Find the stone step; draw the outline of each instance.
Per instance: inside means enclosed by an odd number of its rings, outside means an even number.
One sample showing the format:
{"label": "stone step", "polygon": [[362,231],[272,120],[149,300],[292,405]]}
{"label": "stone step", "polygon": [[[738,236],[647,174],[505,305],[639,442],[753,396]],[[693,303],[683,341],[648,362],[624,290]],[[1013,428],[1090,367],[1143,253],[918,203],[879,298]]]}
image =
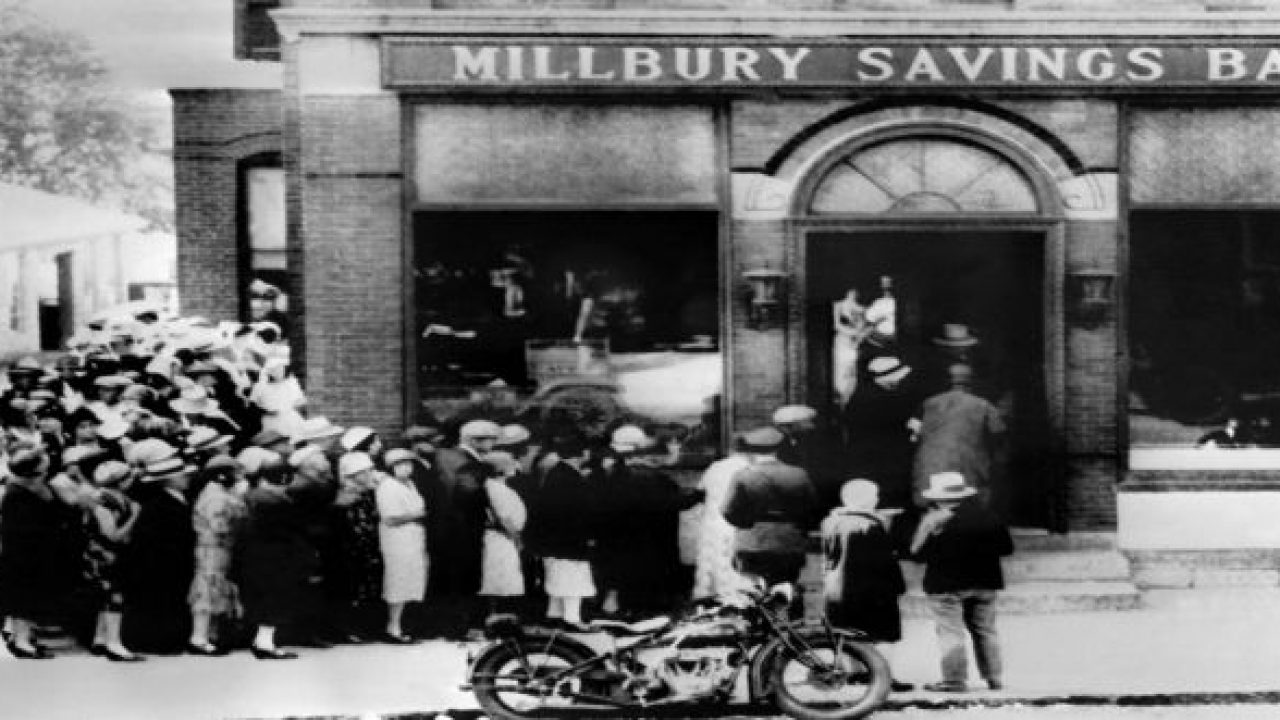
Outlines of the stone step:
{"label": "stone step", "polygon": [[[998,611],[1009,614],[1031,614],[1133,610],[1142,606],[1141,592],[1130,582],[1119,581],[1069,582],[1031,582],[1012,584],[999,594]],[[926,617],[930,615],[927,598],[919,589],[910,591],[903,599],[902,606],[903,614],[912,617]]]}
{"label": "stone step", "polygon": [[1100,551],[1117,549],[1116,532],[1094,531],[1083,532],[1075,531],[1068,534],[1052,534],[1044,530],[1029,528],[1010,528],[1016,550],[1020,553],[1035,552],[1062,552],[1096,550]]}
{"label": "stone step", "polygon": [[[1018,552],[1002,560],[1006,583],[1013,584],[1028,582],[1060,582],[1067,583],[1087,581],[1127,581],[1131,580],[1129,560],[1122,554],[1115,551],[1089,550],[1074,552],[1046,552],[1024,553]],[[924,565],[904,560],[900,564],[909,586],[920,586],[924,573]]]}

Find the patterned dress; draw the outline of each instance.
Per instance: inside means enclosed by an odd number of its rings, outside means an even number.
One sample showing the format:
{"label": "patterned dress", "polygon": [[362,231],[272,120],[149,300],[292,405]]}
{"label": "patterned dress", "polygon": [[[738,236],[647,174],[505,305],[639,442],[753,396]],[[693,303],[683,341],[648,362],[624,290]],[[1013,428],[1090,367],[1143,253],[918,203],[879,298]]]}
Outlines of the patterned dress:
{"label": "patterned dress", "polygon": [[229,576],[233,559],[247,515],[246,503],[219,483],[214,482],[207,484],[197,500],[193,513],[193,524],[197,539],[195,550],[195,572],[188,600],[193,610],[236,617],[242,614],[239,589]]}
{"label": "patterned dress", "polygon": [[[100,610],[121,611],[122,571],[128,541],[117,541],[106,537],[93,512],[86,514],[86,529],[87,541],[84,558],[87,585],[94,592]],[[133,515],[134,507],[121,491],[103,488],[100,493],[96,511],[108,513],[117,528],[127,523]]]}
{"label": "patterned dress", "polygon": [[379,518],[376,499],[372,491],[362,492],[352,503],[334,507],[338,515],[337,540],[342,553],[341,584],[340,592],[349,607],[362,607],[381,602],[382,594],[383,563],[379,541]]}

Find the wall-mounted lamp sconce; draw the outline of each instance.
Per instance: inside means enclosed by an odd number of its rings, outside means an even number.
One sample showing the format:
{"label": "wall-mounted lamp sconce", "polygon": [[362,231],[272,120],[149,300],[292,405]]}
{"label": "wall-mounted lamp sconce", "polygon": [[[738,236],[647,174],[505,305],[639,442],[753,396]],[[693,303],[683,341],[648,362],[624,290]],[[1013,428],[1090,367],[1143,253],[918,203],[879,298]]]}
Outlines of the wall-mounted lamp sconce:
{"label": "wall-mounted lamp sconce", "polygon": [[747,282],[749,290],[748,324],[752,329],[761,330],[774,326],[782,321],[784,313],[784,286],[785,274],[777,270],[766,268],[754,268],[743,273],[743,278]]}
{"label": "wall-mounted lamp sconce", "polygon": [[1076,325],[1088,329],[1096,329],[1110,320],[1113,314],[1115,302],[1115,274],[1092,271],[1082,271],[1068,275],[1067,293],[1068,311]]}

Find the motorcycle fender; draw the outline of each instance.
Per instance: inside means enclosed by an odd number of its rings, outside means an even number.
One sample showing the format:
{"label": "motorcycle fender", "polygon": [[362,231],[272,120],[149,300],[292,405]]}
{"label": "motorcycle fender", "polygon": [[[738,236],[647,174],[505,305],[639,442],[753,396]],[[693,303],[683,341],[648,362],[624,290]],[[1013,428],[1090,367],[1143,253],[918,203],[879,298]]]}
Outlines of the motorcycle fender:
{"label": "motorcycle fender", "polygon": [[520,648],[536,649],[553,641],[561,647],[566,647],[581,653],[583,657],[595,657],[598,653],[586,644],[565,634],[546,632],[538,630],[528,630],[520,636],[493,641],[481,648],[468,663],[468,690],[475,681],[473,674],[476,667],[491,654],[498,651],[507,646],[514,645]]}
{"label": "motorcycle fender", "polygon": [[[780,637],[773,637],[758,650],[752,659],[749,669],[749,686],[750,698],[752,702],[772,701],[771,677],[774,665],[779,655],[787,648]],[[860,631],[849,629],[829,628],[823,624],[811,623],[793,630],[794,634],[804,637],[824,637],[828,632],[842,634],[850,640],[861,642],[870,642],[870,638]]]}

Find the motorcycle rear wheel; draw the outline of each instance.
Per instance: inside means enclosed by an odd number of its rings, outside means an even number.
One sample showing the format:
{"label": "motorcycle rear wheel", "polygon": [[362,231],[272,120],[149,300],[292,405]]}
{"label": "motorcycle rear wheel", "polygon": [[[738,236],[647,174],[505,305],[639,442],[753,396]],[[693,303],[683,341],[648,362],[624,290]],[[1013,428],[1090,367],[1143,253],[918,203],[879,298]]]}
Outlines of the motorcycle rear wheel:
{"label": "motorcycle rear wheel", "polygon": [[583,649],[563,641],[531,640],[517,648],[509,644],[494,645],[484,651],[474,664],[470,680],[479,704],[490,717],[499,720],[521,720],[538,717],[560,717],[557,712],[573,705],[573,700],[553,695],[541,696],[519,692],[519,688],[527,688],[532,680],[559,672],[589,659],[592,655]]}
{"label": "motorcycle rear wheel", "polygon": [[872,646],[837,631],[831,634],[808,633],[803,637],[809,646],[800,657],[786,649],[774,661],[772,685],[778,707],[785,713],[800,720],[853,720],[867,716],[881,706],[890,691],[892,679],[888,663]]}

